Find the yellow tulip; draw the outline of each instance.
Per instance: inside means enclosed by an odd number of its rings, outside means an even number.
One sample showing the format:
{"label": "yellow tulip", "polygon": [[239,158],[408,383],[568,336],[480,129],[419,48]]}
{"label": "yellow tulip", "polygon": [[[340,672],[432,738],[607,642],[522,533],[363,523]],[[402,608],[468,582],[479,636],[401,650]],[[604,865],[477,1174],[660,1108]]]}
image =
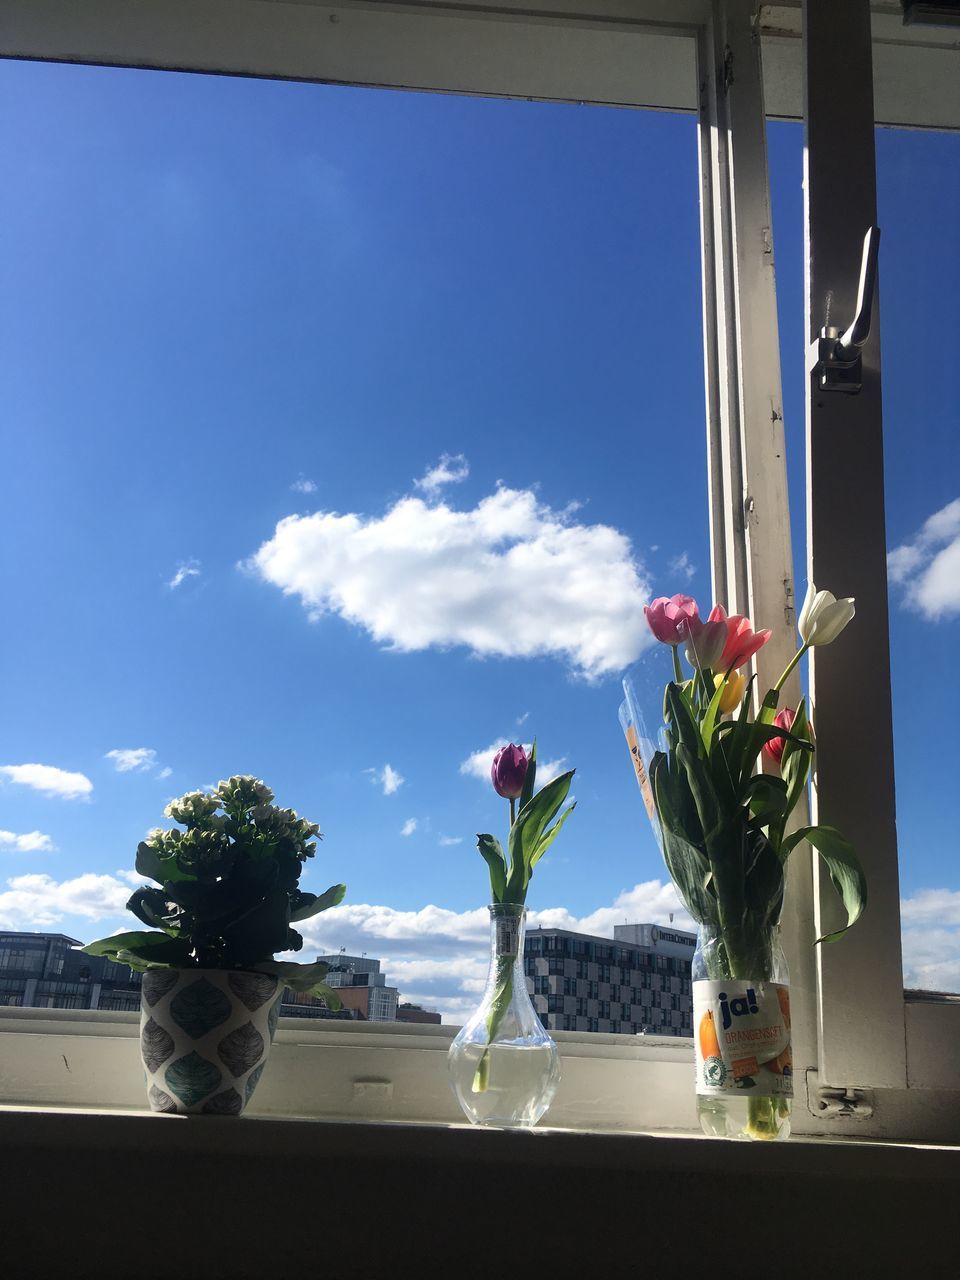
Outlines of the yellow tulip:
{"label": "yellow tulip", "polygon": [[[730,713],[738,708],[742,699],[746,683],[746,676],[740,672],[731,672],[726,681],[726,686],[720,700],[719,711],[724,714]],[[724,677],[718,674],[715,678],[715,687],[719,688],[724,681]]]}

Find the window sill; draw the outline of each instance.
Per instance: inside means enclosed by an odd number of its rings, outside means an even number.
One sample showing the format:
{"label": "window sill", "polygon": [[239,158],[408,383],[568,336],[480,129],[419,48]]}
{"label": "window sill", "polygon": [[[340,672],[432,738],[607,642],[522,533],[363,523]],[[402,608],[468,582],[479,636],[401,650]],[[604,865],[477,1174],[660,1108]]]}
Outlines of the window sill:
{"label": "window sill", "polygon": [[780,1278],[849,1265],[853,1274],[888,1274],[921,1247],[930,1274],[949,1274],[953,1238],[951,1206],[960,1190],[960,1148],[802,1138],[775,1145],[717,1142],[685,1134],[603,1134],[544,1129],[512,1131],[443,1124],[316,1122],[268,1117],[216,1118],[0,1106],[0,1136],[11,1177],[5,1191],[5,1220],[21,1227],[5,1234],[5,1258],[14,1273],[129,1276],[132,1258],[141,1277],[166,1275],[175,1255],[180,1276],[291,1277],[312,1266],[338,1278],[394,1276],[398,1267],[417,1276],[489,1276],[491,1260],[534,1256],[542,1274],[573,1276],[587,1267],[624,1267],[640,1253],[651,1257],[702,1256],[716,1275],[742,1274],[745,1256],[775,1259]]}

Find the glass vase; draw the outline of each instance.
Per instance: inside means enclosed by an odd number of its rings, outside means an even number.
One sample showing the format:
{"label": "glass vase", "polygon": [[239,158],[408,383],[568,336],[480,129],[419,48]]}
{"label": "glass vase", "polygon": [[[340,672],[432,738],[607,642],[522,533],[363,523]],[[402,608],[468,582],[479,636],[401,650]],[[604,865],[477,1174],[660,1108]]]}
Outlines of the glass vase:
{"label": "glass vase", "polygon": [[489,907],[491,922],[490,966],[481,1005],[450,1045],[448,1064],[451,1086],[465,1115],[473,1124],[506,1127],[530,1127],[538,1122],[550,1106],[560,1079],[559,1049],[541,1024],[527,990],[523,967],[525,912],[523,905],[498,903]]}
{"label": "glass vase", "polygon": [[790,1135],[792,1072],[788,972],[776,927],[757,938],[732,929],[726,934],[700,926],[692,968],[698,1114],[702,1131],[709,1136],[764,1141],[784,1140]]}

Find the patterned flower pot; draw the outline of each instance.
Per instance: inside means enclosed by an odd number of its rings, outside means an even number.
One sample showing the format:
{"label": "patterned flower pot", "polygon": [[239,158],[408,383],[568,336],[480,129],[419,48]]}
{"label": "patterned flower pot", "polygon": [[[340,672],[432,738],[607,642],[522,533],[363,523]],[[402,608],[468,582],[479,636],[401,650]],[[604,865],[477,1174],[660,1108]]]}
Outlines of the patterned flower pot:
{"label": "patterned flower pot", "polygon": [[153,1111],[198,1114],[239,1115],[259,1082],[279,1018],[283,986],[276,978],[264,974],[205,969],[152,969],[144,973],[142,985],[140,1041],[149,1102]]}

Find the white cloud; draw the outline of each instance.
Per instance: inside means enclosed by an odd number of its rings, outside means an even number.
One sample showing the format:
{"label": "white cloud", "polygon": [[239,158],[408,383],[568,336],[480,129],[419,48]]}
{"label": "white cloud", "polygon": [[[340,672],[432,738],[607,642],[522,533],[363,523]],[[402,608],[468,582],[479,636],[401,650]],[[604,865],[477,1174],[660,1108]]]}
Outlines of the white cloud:
{"label": "white cloud", "polygon": [[156,776],[158,780],[163,780],[172,775],[172,769],[168,766],[166,766],[158,772]]}
{"label": "white cloud", "polygon": [[[460,764],[459,771],[462,775],[473,777],[482,782],[490,783],[493,759],[498,750],[509,743],[507,738],[498,738],[489,746],[474,752]],[[546,785],[564,771],[566,764],[566,756],[555,759],[537,762],[536,786],[538,790]],[[529,754],[532,748],[532,743],[524,743],[524,750]]]}
{"label": "white cloud", "polygon": [[201,569],[200,562],[194,559],[180,563],[173,577],[167,584],[169,589],[174,590],[181,586],[186,579],[193,577],[199,577],[201,574]]}
{"label": "white cloud", "polygon": [[419,479],[414,481],[415,487],[426,493],[431,497],[435,497],[441,488],[449,484],[461,483],[469,476],[469,465],[463,454],[453,455],[443,454],[439,462]]}
{"label": "white cloud", "polygon": [[408,837],[412,835],[417,829],[418,823],[416,818],[410,818],[405,821],[401,830],[401,836]]}
{"label": "white cloud", "polygon": [[405,781],[404,777],[388,763],[381,769],[369,769],[365,770],[373,782],[381,785],[385,796],[396,793]]}
{"label": "white cloud", "polygon": [[316,492],[318,486],[314,481],[301,475],[290,487],[292,491],[303,494],[311,494]]}
{"label": "white cloud", "polygon": [[55,847],[50,836],[36,830],[28,833],[18,834],[8,831],[0,830],[0,848],[9,848],[19,852],[46,852],[53,851]]}
{"label": "white cloud", "polygon": [[946,889],[924,889],[901,901],[901,908],[904,981],[906,987],[960,993],[960,892]]}
{"label": "white cloud", "polygon": [[451,837],[449,836],[442,835],[439,837],[438,844],[442,847],[450,847],[458,845],[463,842],[464,837],[460,836]]}
{"label": "white cloud", "polygon": [[7,880],[8,889],[0,894],[0,927],[9,929],[44,928],[57,924],[67,915],[92,921],[114,916],[121,916],[130,893],[130,887],[112,876],[87,873],[72,879],[59,882],[44,874],[23,875]]}
{"label": "white cloud", "polygon": [[889,552],[887,562],[890,581],[904,588],[903,606],[918,608],[926,618],[933,620],[960,614],[960,497],[930,516],[916,535]]}
{"label": "white cloud", "polygon": [[630,665],[652,641],[641,607],[650,594],[627,537],[610,526],[573,523],[569,509],[559,512],[540,502],[534,491],[500,487],[471,510],[456,510],[441,501],[433,505],[416,496],[404,496],[381,516],[320,512],[285,517],[246,565],[285,593],[299,598],[312,620],[335,613],[394,651],[411,652],[437,647],[464,646],[474,655],[522,658],[549,656],[565,659],[577,674],[592,680]]}
{"label": "white cloud", "polygon": [[40,764],[30,763],[28,764],[0,766],[0,773],[16,783],[27,786],[45,795],[69,799],[88,797],[93,790],[93,784],[83,773],[66,771],[56,767]]}
{"label": "white cloud", "polygon": [[142,747],[134,749],[115,749],[107,752],[104,757],[114,761],[117,772],[146,771],[156,766],[156,750]]}
{"label": "white cloud", "polygon": [[669,569],[673,572],[685,576],[688,581],[696,574],[696,567],[691,561],[688,553],[685,551],[679,555],[672,558],[668,563]]}

